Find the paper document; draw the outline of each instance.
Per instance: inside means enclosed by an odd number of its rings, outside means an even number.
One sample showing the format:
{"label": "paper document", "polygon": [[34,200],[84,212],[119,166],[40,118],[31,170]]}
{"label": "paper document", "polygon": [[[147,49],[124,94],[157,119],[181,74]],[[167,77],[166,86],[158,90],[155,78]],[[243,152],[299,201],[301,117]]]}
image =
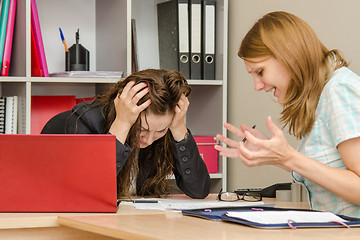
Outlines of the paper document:
{"label": "paper document", "polygon": [[227,207],[251,206],[260,206],[265,204],[261,201],[257,202],[247,202],[243,201],[231,202],[218,201],[198,200],[190,200],[192,199],[186,200],[169,199],[153,198],[141,198],[140,200],[154,200],[159,202],[157,203],[141,203],[121,202],[121,205],[129,205],[133,206],[138,209],[146,209],[169,210],[182,210],[197,209],[206,208]]}
{"label": "paper document", "polygon": [[244,220],[250,221],[255,223],[268,224],[287,224],[289,220],[296,223],[326,223],[335,221],[336,222],[348,222],[332,213],[328,212],[320,212],[298,211],[238,211],[236,212],[230,211],[225,214],[229,217],[238,218]]}
{"label": "paper document", "polygon": [[75,77],[82,78],[80,77],[87,78],[93,77],[98,78],[120,78],[123,76],[123,72],[121,71],[98,71],[94,72],[86,71],[69,71],[65,72],[60,72],[52,73],[51,72],[50,77]]}

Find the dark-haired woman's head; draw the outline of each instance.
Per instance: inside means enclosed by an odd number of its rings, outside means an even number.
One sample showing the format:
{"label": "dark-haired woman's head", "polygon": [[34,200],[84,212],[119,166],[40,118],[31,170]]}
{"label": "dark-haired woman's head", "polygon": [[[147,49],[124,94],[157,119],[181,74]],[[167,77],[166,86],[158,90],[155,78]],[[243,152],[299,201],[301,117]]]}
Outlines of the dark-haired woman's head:
{"label": "dark-haired woman's head", "polygon": [[[175,112],[175,109],[182,95],[188,96],[190,94],[191,90],[184,76],[177,71],[168,71],[160,69],[147,69],[132,74],[122,81],[120,81],[109,90],[107,102],[111,104],[116,97],[121,93],[127,84],[131,81],[135,82],[135,85],[143,82],[150,91],[138,101],[137,105],[141,105],[149,99],[151,100],[151,103],[139,116],[133,127],[135,131],[140,133],[140,139],[136,142],[140,143],[140,147],[143,148],[148,146],[158,139],[162,137],[166,134]],[[110,110],[111,119],[115,119],[114,108],[111,108],[114,110]]]}
{"label": "dark-haired woman's head", "polygon": [[[188,96],[191,90],[184,76],[177,71],[168,71],[160,69],[147,69],[132,74],[123,80],[115,84],[102,96],[98,96],[96,100],[100,103],[103,115],[105,120],[104,133],[108,132],[116,117],[116,113],[122,109],[115,110],[114,98],[119,97],[129,83],[134,82],[133,86],[141,86],[140,93],[143,89],[148,88],[147,93],[137,100],[137,105],[139,106],[145,103],[150,99],[151,103],[141,112],[132,126],[127,136],[126,142],[133,150],[126,163],[118,176],[118,196],[129,195],[128,189],[131,182],[131,176],[142,175],[139,171],[138,164],[144,164],[148,161],[152,162],[151,167],[148,171],[155,175],[147,179],[141,187],[138,194],[143,195],[153,194],[158,195],[166,193],[167,185],[165,181],[168,174],[170,174],[174,166],[174,157],[172,151],[172,147],[171,132],[169,128],[173,121],[175,111],[182,96]],[[145,158],[144,163],[138,163],[137,157],[141,148],[144,152]]]}

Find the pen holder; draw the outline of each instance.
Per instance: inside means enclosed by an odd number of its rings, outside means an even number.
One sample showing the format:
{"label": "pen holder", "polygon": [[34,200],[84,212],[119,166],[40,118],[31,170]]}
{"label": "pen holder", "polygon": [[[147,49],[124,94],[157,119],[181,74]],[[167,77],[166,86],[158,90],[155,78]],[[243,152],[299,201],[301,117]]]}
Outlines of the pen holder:
{"label": "pen holder", "polygon": [[65,71],[70,71],[70,59],[69,55],[70,55],[68,51],[66,52],[65,53]]}
{"label": "pen holder", "polygon": [[65,71],[89,71],[89,51],[84,47],[80,44],[74,44],[69,48],[68,52],[65,52]]}

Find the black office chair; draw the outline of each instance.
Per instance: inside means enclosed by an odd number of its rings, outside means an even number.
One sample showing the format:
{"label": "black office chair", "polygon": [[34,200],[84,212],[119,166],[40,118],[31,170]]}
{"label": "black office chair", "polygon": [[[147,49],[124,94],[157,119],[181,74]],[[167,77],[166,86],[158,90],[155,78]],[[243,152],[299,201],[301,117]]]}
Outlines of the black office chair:
{"label": "black office chair", "polygon": [[63,112],[56,115],[49,120],[43,128],[41,132],[41,134],[64,134],[66,133],[65,129],[66,125],[65,127],[68,118],[72,112],[73,111],[69,110],[64,112]]}

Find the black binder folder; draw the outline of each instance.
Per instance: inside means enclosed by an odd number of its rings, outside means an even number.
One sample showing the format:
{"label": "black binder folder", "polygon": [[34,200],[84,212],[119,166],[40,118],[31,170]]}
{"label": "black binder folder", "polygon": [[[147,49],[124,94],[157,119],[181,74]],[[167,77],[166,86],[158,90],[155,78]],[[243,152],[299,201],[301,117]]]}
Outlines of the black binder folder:
{"label": "black binder folder", "polygon": [[157,4],[158,26],[159,48],[160,68],[171,70],[179,70],[186,78],[190,78],[190,59],[189,36],[189,7],[188,0],[173,0],[164,2]]}
{"label": "black binder folder", "polygon": [[190,52],[191,56],[190,73],[190,79],[202,79],[202,50],[201,52],[202,46],[202,4],[201,0],[189,0],[190,6],[190,30],[191,28],[190,35],[190,46],[191,50]]}
{"label": "black binder folder", "polygon": [[203,42],[202,46],[203,58],[202,62],[203,78],[209,80],[215,80],[215,46],[216,12],[216,0],[203,0],[202,18],[203,34]]}
{"label": "black binder folder", "polygon": [[160,63],[160,68],[168,70],[178,70],[178,32],[177,19],[176,17],[178,12],[177,9],[177,1],[170,1],[157,4],[158,28],[159,53]]}

